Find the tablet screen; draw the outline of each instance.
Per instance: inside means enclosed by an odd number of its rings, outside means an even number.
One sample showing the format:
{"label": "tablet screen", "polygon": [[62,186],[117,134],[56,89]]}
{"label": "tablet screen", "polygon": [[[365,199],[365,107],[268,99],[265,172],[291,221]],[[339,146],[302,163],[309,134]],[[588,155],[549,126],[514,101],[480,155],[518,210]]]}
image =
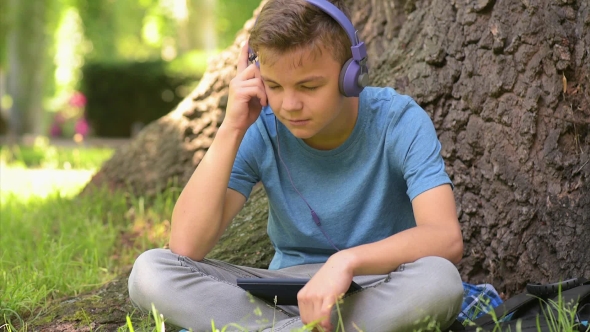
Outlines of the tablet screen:
{"label": "tablet screen", "polygon": [[[274,303],[276,295],[276,303],[278,305],[297,305],[297,294],[305,285],[310,280],[306,278],[239,278],[237,281],[237,285],[251,294],[267,301],[267,302]],[[362,288],[356,283],[352,282],[350,287],[346,293],[349,293]]]}

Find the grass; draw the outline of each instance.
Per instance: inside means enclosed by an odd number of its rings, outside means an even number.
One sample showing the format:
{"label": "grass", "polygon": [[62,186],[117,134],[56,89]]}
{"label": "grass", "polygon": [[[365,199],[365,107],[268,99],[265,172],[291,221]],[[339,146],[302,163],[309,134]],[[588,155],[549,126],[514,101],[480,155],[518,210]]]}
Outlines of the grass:
{"label": "grass", "polygon": [[[559,287],[559,291],[558,302],[551,299],[543,301],[544,305],[542,308],[542,312],[550,331],[555,332],[569,332],[580,331],[580,326],[576,321],[576,313],[578,308],[578,304],[566,303],[564,302],[561,296],[561,287]],[[589,327],[586,331],[590,331]],[[539,325],[539,320],[537,322]]]}
{"label": "grass", "polygon": [[[97,288],[109,281],[125,267],[130,266],[139,253],[149,247],[162,246],[167,239],[166,218],[170,215],[178,190],[173,188],[153,199],[148,208],[144,199],[121,192],[98,191],[89,196],[76,197],[77,193],[88,181],[93,173],[112,152],[104,149],[78,149],[78,161],[72,160],[75,149],[47,149],[45,154],[38,148],[17,147],[20,153],[17,158],[8,159],[4,149],[0,163],[0,231],[0,325],[14,326],[31,319],[36,309],[44,307],[51,300]],[[58,168],[48,169],[27,169],[22,165],[57,165],[69,162],[80,169],[66,170]]]}
{"label": "grass", "polygon": [[0,317],[4,317],[4,323],[15,323],[30,318],[35,309],[42,307],[52,300],[66,296],[75,295],[87,290],[98,288],[120,273],[124,267],[130,266],[139,253],[149,247],[163,246],[167,238],[165,216],[171,215],[172,204],[171,193],[161,195],[150,208],[145,208],[143,199],[120,193],[102,191],[86,197],[69,197],[57,192],[43,198],[32,196],[24,200],[13,194],[3,195],[0,211],[0,227],[2,231],[0,242]]}
{"label": "grass", "polygon": [[26,200],[21,200],[15,195],[3,195],[0,211],[0,223],[2,230],[0,262],[0,287],[2,291],[1,306],[2,310],[28,315],[37,307],[44,304],[47,299],[57,298],[66,295],[75,295],[82,291],[95,287],[112,278],[113,264],[109,259],[118,236],[119,229],[113,222],[112,215],[104,216],[104,211],[124,210],[124,204],[105,203],[94,198],[70,199],[57,192],[44,198],[30,197]]}

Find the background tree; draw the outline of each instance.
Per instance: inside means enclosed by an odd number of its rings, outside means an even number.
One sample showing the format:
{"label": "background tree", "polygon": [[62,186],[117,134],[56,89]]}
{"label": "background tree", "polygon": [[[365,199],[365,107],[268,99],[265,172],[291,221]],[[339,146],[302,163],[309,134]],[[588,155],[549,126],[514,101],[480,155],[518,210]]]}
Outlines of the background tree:
{"label": "background tree", "polygon": [[9,26],[8,0],[1,0],[0,3],[0,134],[4,134],[7,129],[8,108],[7,101],[4,97],[6,94],[6,68],[7,64],[6,55],[6,47],[7,33]]}
{"label": "background tree", "polygon": [[10,110],[9,121],[9,127],[13,135],[19,135],[25,133],[40,134],[42,129],[39,119],[42,118],[42,100],[44,84],[46,57],[46,34],[45,29],[47,22],[47,13],[52,1],[30,1],[6,0],[5,5],[8,5],[4,14],[7,21],[4,26],[8,27],[6,36],[7,82],[6,93],[11,96],[11,100],[8,104]]}
{"label": "background tree", "polygon": [[63,0],[31,1],[1,0],[0,5],[0,100],[0,134],[4,134],[9,117],[12,134],[18,136],[24,133],[46,134],[52,117],[50,113],[62,110],[70,98],[80,86],[81,70],[85,62],[102,63],[142,62],[160,60],[168,62],[168,75],[190,74],[199,77],[205,69],[207,59],[232,43],[236,33],[258,4],[258,0],[231,1],[227,0],[95,0]]}
{"label": "background tree", "polygon": [[[545,282],[590,274],[590,163],[590,51],[590,2],[583,0],[505,0],[499,1],[348,0],[360,37],[368,45],[373,84],[391,86],[414,97],[433,119],[443,146],[442,153],[455,186],[455,194],[465,242],[465,255],[460,267],[463,279],[472,282],[489,282],[509,294],[519,290],[529,281]],[[227,101],[227,85],[235,73],[235,62],[239,49],[253,23],[251,19],[232,45],[211,63],[199,86],[171,113],[145,129],[133,142],[117,151],[92,180],[92,185],[130,188],[141,193],[152,193],[164,188],[172,178],[184,184],[208,148],[223,117]],[[264,224],[266,216],[247,211],[258,214],[250,221]]]}

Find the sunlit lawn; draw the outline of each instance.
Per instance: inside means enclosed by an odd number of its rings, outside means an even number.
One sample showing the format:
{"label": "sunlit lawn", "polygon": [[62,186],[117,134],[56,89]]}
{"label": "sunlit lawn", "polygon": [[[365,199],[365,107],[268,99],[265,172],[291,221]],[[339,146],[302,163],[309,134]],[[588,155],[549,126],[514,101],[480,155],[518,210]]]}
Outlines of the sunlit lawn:
{"label": "sunlit lawn", "polygon": [[23,200],[31,198],[43,198],[49,195],[59,194],[63,196],[71,196],[79,191],[90,179],[95,171],[89,170],[70,170],[48,169],[28,169],[20,167],[12,167],[4,165],[0,165],[0,184],[2,201],[11,197]]}
{"label": "sunlit lawn", "polygon": [[[174,200],[171,196],[172,190],[155,198],[147,208],[143,198],[120,192],[97,191],[91,195],[77,197],[77,193],[83,188],[100,165],[112,152],[105,154],[104,148],[98,150],[86,149],[77,153],[88,157],[85,163],[78,161],[78,165],[86,164],[85,169],[25,168],[27,162],[18,158],[8,161],[4,153],[0,163],[0,325],[8,323],[21,326],[34,318],[30,314],[54,299],[97,288],[111,279],[131,264],[134,258],[149,246],[162,245],[165,240],[166,228],[165,219],[170,215]],[[42,154],[46,164],[57,165],[64,162],[55,160],[55,152],[52,158]],[[133,240],[122,243],[121,238],[122,233]],[[64,161],[71,166],[75,161]]]}

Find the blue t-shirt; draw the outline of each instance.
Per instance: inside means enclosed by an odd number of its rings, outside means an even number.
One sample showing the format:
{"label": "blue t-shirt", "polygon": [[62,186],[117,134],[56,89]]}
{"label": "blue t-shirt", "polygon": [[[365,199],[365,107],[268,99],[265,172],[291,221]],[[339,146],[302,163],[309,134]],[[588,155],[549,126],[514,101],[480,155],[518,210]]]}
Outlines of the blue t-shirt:
{"label": "blue t-shirt", "polygon": [[[306,200],[319,217],[323,229],[339,250],[381,240],[399,232],[416,226],[411,201],[422,192],[443,184],[451,184],[440,151],[440,144],[432,122],[426,112],[410,97],[398,94],[393,88],[366,87],[360,95],[358,118],[351,135],[341,146],[331,150],[316,150],[292,135],[289,130],[278,121],[269,107],[263,109],[259,118],[248,130],[239,148],[228,186],[248,198],[254,185],[261,180],[269,200],[268,234],[276,252],[268,269],[277,269],[300,264],[323,263],[336,251],[313,220]],[[278,146],[284,165],[279,158]]]}

